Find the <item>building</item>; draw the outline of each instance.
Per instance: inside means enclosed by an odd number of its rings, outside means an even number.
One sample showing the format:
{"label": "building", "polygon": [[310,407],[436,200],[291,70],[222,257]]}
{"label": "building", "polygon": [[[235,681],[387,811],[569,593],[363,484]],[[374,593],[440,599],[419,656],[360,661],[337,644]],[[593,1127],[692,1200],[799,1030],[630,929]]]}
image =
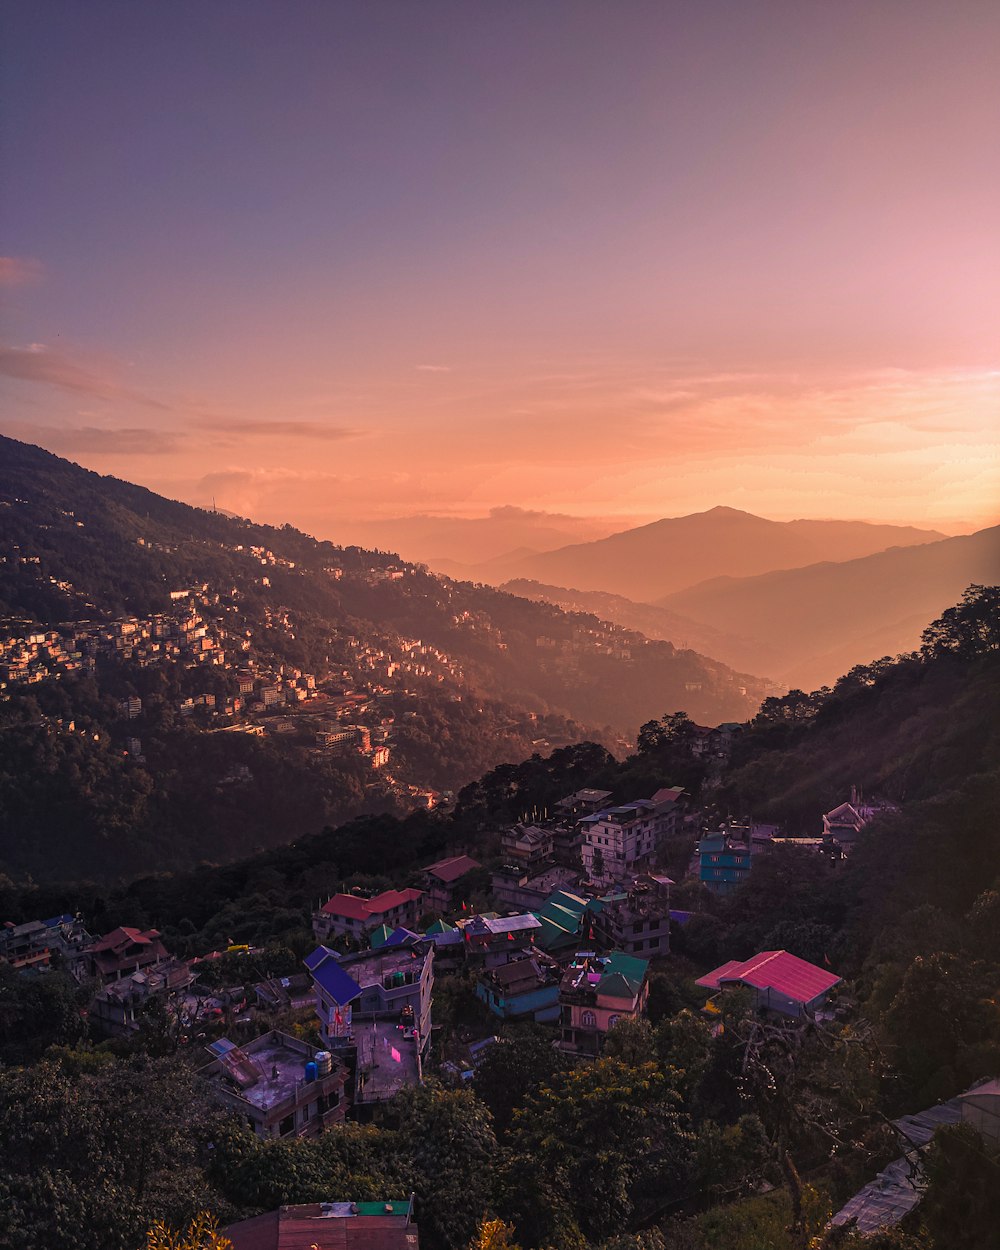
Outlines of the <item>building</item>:
{"label": "building", "polygon": [[47,967],[52,965],[54,955],[57,962],[74,963],[81,952],[92,940],[78,917],[65,914],[43,921],[31,921],[18,925],[8,922],[0,928],[0,961],[5,961],[16,969]]}
{"label": "building", "polygon": [[552,830],[533,825],[518,823],[501,833],[501,850],[505,863],[519,866],[529,871],[538,869],[550,861],[553,853],[553,839]]}
{"label": "building", "polygon": [[668,954],[670,947],[670,893],[671,879],[663,875],[644,874],[634,879],[627,891],[606,896],[599,901],[603,905],[594,911],[591,923],[597,940],[604,947],[648,959]]}
{"label": "building", "polygon": [[861,832],[876,816],[898,810],[897,806],[884,800],[866,801],[860,796],[856,787],[852,787],[850,801],[841,804],[823,815],[823,840],[829,842],[836,843],[845,854],[849,853],[855,844]]}
{"label": "building", "polygon": [[644,1013],[648,996],[648,961],[616,952],[604,956],[580,951],[573,960],[562,978],[559,994],[561,1037],[558,1044],[561,1049],[585,1055],[599,1055],[608,1031],[623,1018],[638,1018]]}
{"label": "building", "polygon": [[[841,977],[784,951],[764,951],[745,961],[729,961],[697,980],[695,984],[721,993],[732,987],[742,987],[751,990],[755,1009],[795,1018],[813,1014],[825,1005],[833,988],[841,982]],[[709,1011],[718,1012],[718,1005],[713,997],[707,1006]]]}
{"label": "building", "polygon": [[167,1003],[192,984],[196,977],[187,964],[178,959],[170,958],[107,983],[96,993],[89,1006],[89,1019],[94,1029],[107,1037],[126,1037],[139,1030],[143,1011],[152,1000],[159,999]]}
{"label": "building", "polygon": [[512,865],[500,867],[491,875],[491,889],[494,899],[507,907],[533,911],[541,907],[555,890],[573,889],[579,885],[580,871],[564,865],[557,864],[546,867],[533,874],[526,869]]}
{"label": "building", "polygon": [[366,934],[384,924],[391,929],[401,926],[415,927],[422,904],[423,891],[411,888],[403,890],[388,890],[368,899],[351,894],[338,894],[329,899],[313,916],[313,931],[318,941],[323,942],[334,936],[350,936],[360,941]]}
{"label": "building", "polygon": [[554,807],[559,816],[570,821],[577,821],[600,810],[612,796],[612,792],[594,789],[582,789],[555,803]]}
{"label": "building", "polygon": [[413,1199],[405,1200],[362,1202],[336,1201],[288,1206],[227,1226],[222,1231],[232,1244],[233,1250],[419,1250],[418,1230],[412,1214]]}
{"label": "building", "polygon": [[580,825],[583,837],[581,848],[584,872],[592,882],[606,883],[625,879],[653,861],[661,838],[676,829],[676,803],[671,800],[663,804],[641,799],[630,803],[602,810],[582,818]]}
{"label": "building", "polygon": [[751,843],[741,841],[726,829],[706,835],[698,842],[696,852],[699,859],[699,878],[702,884],[714,892],[722,894],[730,892],[745,881],[749,875],[751,864]]}
{"label": "building", "polygon": [[345,1065],[325,1051],[274,1030],[239,1048],[226,1038],[211,1043],[208,1049],[214,1060],[199,1072],[216,1100],[244,1117],[263,1139],[317,1135],[325,1128],[344,1120],[346,1112],[345,1089],[348,1077]]}
{"label": "building", "polygon": [[481,959],[488,970],[507,962],[516,954],[533,946],[542,928],[537,918],[529,913],[505,917],[499,917],[491,915],[476,915],[462,925],[467,958]]}
{"label": "building", "polygon": [[538,1023],[558,1021],[560,1014],[559,996],[560,986],[560,969],[555,960],[540,951],[524,951],[506,963],[482,972],[477,982],[476,995],[495,1015],[506,1020],[532,1020]]}
{"label": "building", "polygon": [[454,911],[463,902],[467,902],[469,874],[482,867],[479,862],[467,855],[458,855],[440,861],[423,869],[427,909],[448,912]]}
{"label": "building", "polygon": [[171,958],[160,938],[159,932],[153,929],[145,931],[123,926],[118,928],[85,946],[80,952],[87,975],[98,978],[106,983],[148,968]]}

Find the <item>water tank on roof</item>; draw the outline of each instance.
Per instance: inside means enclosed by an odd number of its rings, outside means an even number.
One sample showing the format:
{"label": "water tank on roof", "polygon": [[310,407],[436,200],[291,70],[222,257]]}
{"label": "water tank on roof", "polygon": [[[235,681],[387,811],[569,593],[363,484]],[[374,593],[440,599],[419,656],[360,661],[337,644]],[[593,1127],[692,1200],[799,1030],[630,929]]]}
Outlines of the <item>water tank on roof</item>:
{"label": "water tank on roof", "polygon": [[332,1054],[328,1051],[318,1051],[314,1056],[314,1060],[320,1077],[328,1076],[332,1071]]}
{"label": "water tank on roof", "polygon": [[318,1068],[316,1062],[309,1060],[305,1066],[305,1082],[315,1082],[318,1075]]}

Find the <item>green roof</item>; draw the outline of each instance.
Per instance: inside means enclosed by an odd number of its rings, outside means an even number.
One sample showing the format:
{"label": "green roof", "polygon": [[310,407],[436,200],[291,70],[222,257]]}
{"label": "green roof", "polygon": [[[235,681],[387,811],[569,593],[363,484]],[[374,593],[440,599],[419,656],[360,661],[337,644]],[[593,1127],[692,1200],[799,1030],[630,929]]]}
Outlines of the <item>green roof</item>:
{"label": "green roof", "polygon": [[605,967],[605,979],[618,973],[637,987],[641,985],[647,974],[649,965],[647,961],[619,952],[613,952],[608,957]]}
{"label": "green roof", "polygon": [[373,931],[370,935],[369,939],[371,949],[376,949],[384,945],[393,932],[387,925],[383,924]]}
{"label": "green roof", "polygon": [[606,995],[617,998],[633,998],[641,986],[641,982],[634,982],[620,972],[606,972],[598,984],[596,992],[600,995]]}
{"label": "green roof", "polygon": [[431,924],[425,931],[426,936],[436,935],[447,932],[453,932],[457,931],[457,927],[442,919],[438,919]]}
{"label": "green roof", "polygon": [[[394,1214],[392,1215],[407,1215],[410,1205],[408,1200],[387,1200],[380,1202],[355,1202],[358,1215],[371,1216]],[[391,1212],[385,1208],[392,1207]]]}

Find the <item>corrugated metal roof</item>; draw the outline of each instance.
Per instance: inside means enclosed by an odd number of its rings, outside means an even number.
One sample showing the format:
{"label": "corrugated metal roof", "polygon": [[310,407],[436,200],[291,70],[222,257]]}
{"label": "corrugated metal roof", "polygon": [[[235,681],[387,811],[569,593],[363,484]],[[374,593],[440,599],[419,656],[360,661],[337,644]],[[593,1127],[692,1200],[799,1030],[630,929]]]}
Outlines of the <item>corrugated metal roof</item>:
{"label": "corrugated metal roof", "polygon": [[842,978],[785,951],[764,951],[743,962],[731,961],[698,980],[697,984],[716,989],[726,982],[737,982],[759,990],[770,990],[800,1004],[808,1004],[840,982]]}

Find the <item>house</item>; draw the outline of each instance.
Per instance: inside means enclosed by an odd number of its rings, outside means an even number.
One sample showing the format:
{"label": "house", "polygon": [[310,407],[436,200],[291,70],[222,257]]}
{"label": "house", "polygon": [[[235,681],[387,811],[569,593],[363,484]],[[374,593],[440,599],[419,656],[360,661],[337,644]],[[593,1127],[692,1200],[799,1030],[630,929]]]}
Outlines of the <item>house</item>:
{"label": "house", "polygon": [[602,906],[593,913],[592,925],[597,941],[606,948],[649,959],[668,954],[670,944],[670,886],[674,883],[665,875],[643,874],[634,879],[627,891],[603,897],[600,901]]}
{"label": "house", "polygon": [[[764,951],[745,961],[729,961],[696,981],[697,985],[720,992],[730,987],[743,987],[752,990],[754,1008],[796,1018],[814,1013],[825,1004],[832,989],[842,981],[841,977],[784,951]],[[708,1009],[718,1011],[712,999]]]}
{"label": "house", "polygon": [[514,865],[505,865],[493,872],[491,879],[491,889],[494,899],[507,907],[533,911],[542,906],[554,890],[571,889],[579,884],[580,875],[579,870],[557,863],[532,872],[526,868]]}
{"label": "house", "polygon": [[594,789],[582,789],[555,803],[554,807],[556,812],[564,818],[575,821],[600,810],[612,796],[612,792]]}
{"label": "house", "polygon": [[491,915],[476,915],[462,925],[465,942],[467,958],[482,959],[487,970],[507,962],[516,954],[533,946],[542,926],[533,914],[522,914],[506,917],[499,917]]}
{"label": "house", "polygon": [[412,1214],[413,1199],[406,1200],[363,1202],[338,1201],[283,1206],[276,1210],[232,1224],[221,1230],[236,1250],[382,1250],[419,1250],[418,1230]]}
{"label": "house", "polygon": [[313,979],[321,1038],[324,1044],[335,1046],[353,1033],[360,1018],[389,1020],[403,1023],[417,1034],[423,1050],[430,1038],[434,951],[433,943],[408,941],[402,944],[386,944],[376,950],[341,956],[323,946],[316,949],[304,961]]}
{"label": "house", "polygon": [[88,1011],[90,1021],[95,1030],[107,1037],[127,1037],[139,1030],[143,1009],[154,999],[170,1000],[191,985],[196,977],[187,964],[177,959],[170,958],[106,983],[91,1000]]}
{"label": "house", "polygon": [[896,805],[884,800],[870,800],[866,802],[860,795],[856,787],[852,787],[850,801],[841,804],[823,815],[823,839],[828,842],[835,843],[847,854],[852,850],[862,830],[875,816],[898,810]]}
{"label": "house", "polygon": [[69,914],[65,914],[43,921],[32,921],[17,925],[7,921],[0,929],[0,962],[7,962],[16,969],[47,967],[51,965],[53,955],[70,963],[74,962],[80,951],[93,940],[85,930],[82,920]]}
{"label": "house", "polygon": [[591,881],[605,883],[624,879],[653,860],[661,838],[676,828],[676,803],[672,800],[660,805],[644,798],[630,803],[601,810],[583,818],[580,823],[583,839],[581,848],[584,872]]}
{"label": "house", "polygon": [[214,1059],[198,1073],[207,1084],[213,1098],[248,1120],[257,1135],[265,1139],[317,1135],[324,1129],[344,1120],[346,1112],[345,1087],[349,1076],[345,1065],[329,1053],[273,1029],[240,1048],[224,1037],[206,1047]]}
{"label": "house", "polygon": [[505,863],[521,866],[529,870],[539,868],[551,859],[553,847],[552,830],[533,824],[518,823],[503,831],[501,835],[501,852]]}
{"label": "house", "polygon": [[556,961],[540,951],[524,951],[506,963],[482,972],[477,982],[476,995],[495,1015],[506,1020],[532,1020],[539,1023],[559,1020],[560,969]]}
{"label": "house", "polygon": [[593,1057],[599,1054],[609,1030],[623,1018],[637,1018],[644,1013],[648,996],[648,962],[616,951],[604,956],[579,951],[563,976],[559,992],[561,1035],[558,1044],[560,1049]]}
{"label": "house", "polygon": [[105,983],[116,980],[170,959],[170,955],[164,946],[157,930],[141,931],[135,928],[122,926],[85,946],[80,952],[87,975],[98,978]]}
{"label": "house", "polygon": [[970,1125],[985,1139],[995,1145],[1000,1145],[1000,1078],[981,1082],[960,1096],[962,1122]]}
{"label": "house", "polygon": [[410,888],[403,890],[388,890],[368,899],[351,894],[335,894],[313,916],[313,931],[318,941],[323,942],[334,936],[350,936],[359,941],[369,932],[384,924],[391,928],[416,925],[424,892]]}
{"label": "house", "polygon": [[751,862],[751,843],[741,841],[727,829],[704,835],[697,845],[696,852],[699,858],[699,880],[709,889],[716,893],[724,894],[733,890],[749,877]]}
{"label": "house", "polygon": [[467,855],[458,855],[440,861],[423,869],[426,896],[425,909],[446,912],[454,911],[463,901],[467,901],[468,883],[466,879],[470,873],[481,867],[479,862]]}
{"label": "house", "polygon": [[586,943],[593,939],[593,913],[601,907],[601,903],[586,896],[566,890],[554,890],[535,914],[541,925],[541,930],[536,938],[537,946],[551,954],[558,955],[578,949],[582,942]]}

